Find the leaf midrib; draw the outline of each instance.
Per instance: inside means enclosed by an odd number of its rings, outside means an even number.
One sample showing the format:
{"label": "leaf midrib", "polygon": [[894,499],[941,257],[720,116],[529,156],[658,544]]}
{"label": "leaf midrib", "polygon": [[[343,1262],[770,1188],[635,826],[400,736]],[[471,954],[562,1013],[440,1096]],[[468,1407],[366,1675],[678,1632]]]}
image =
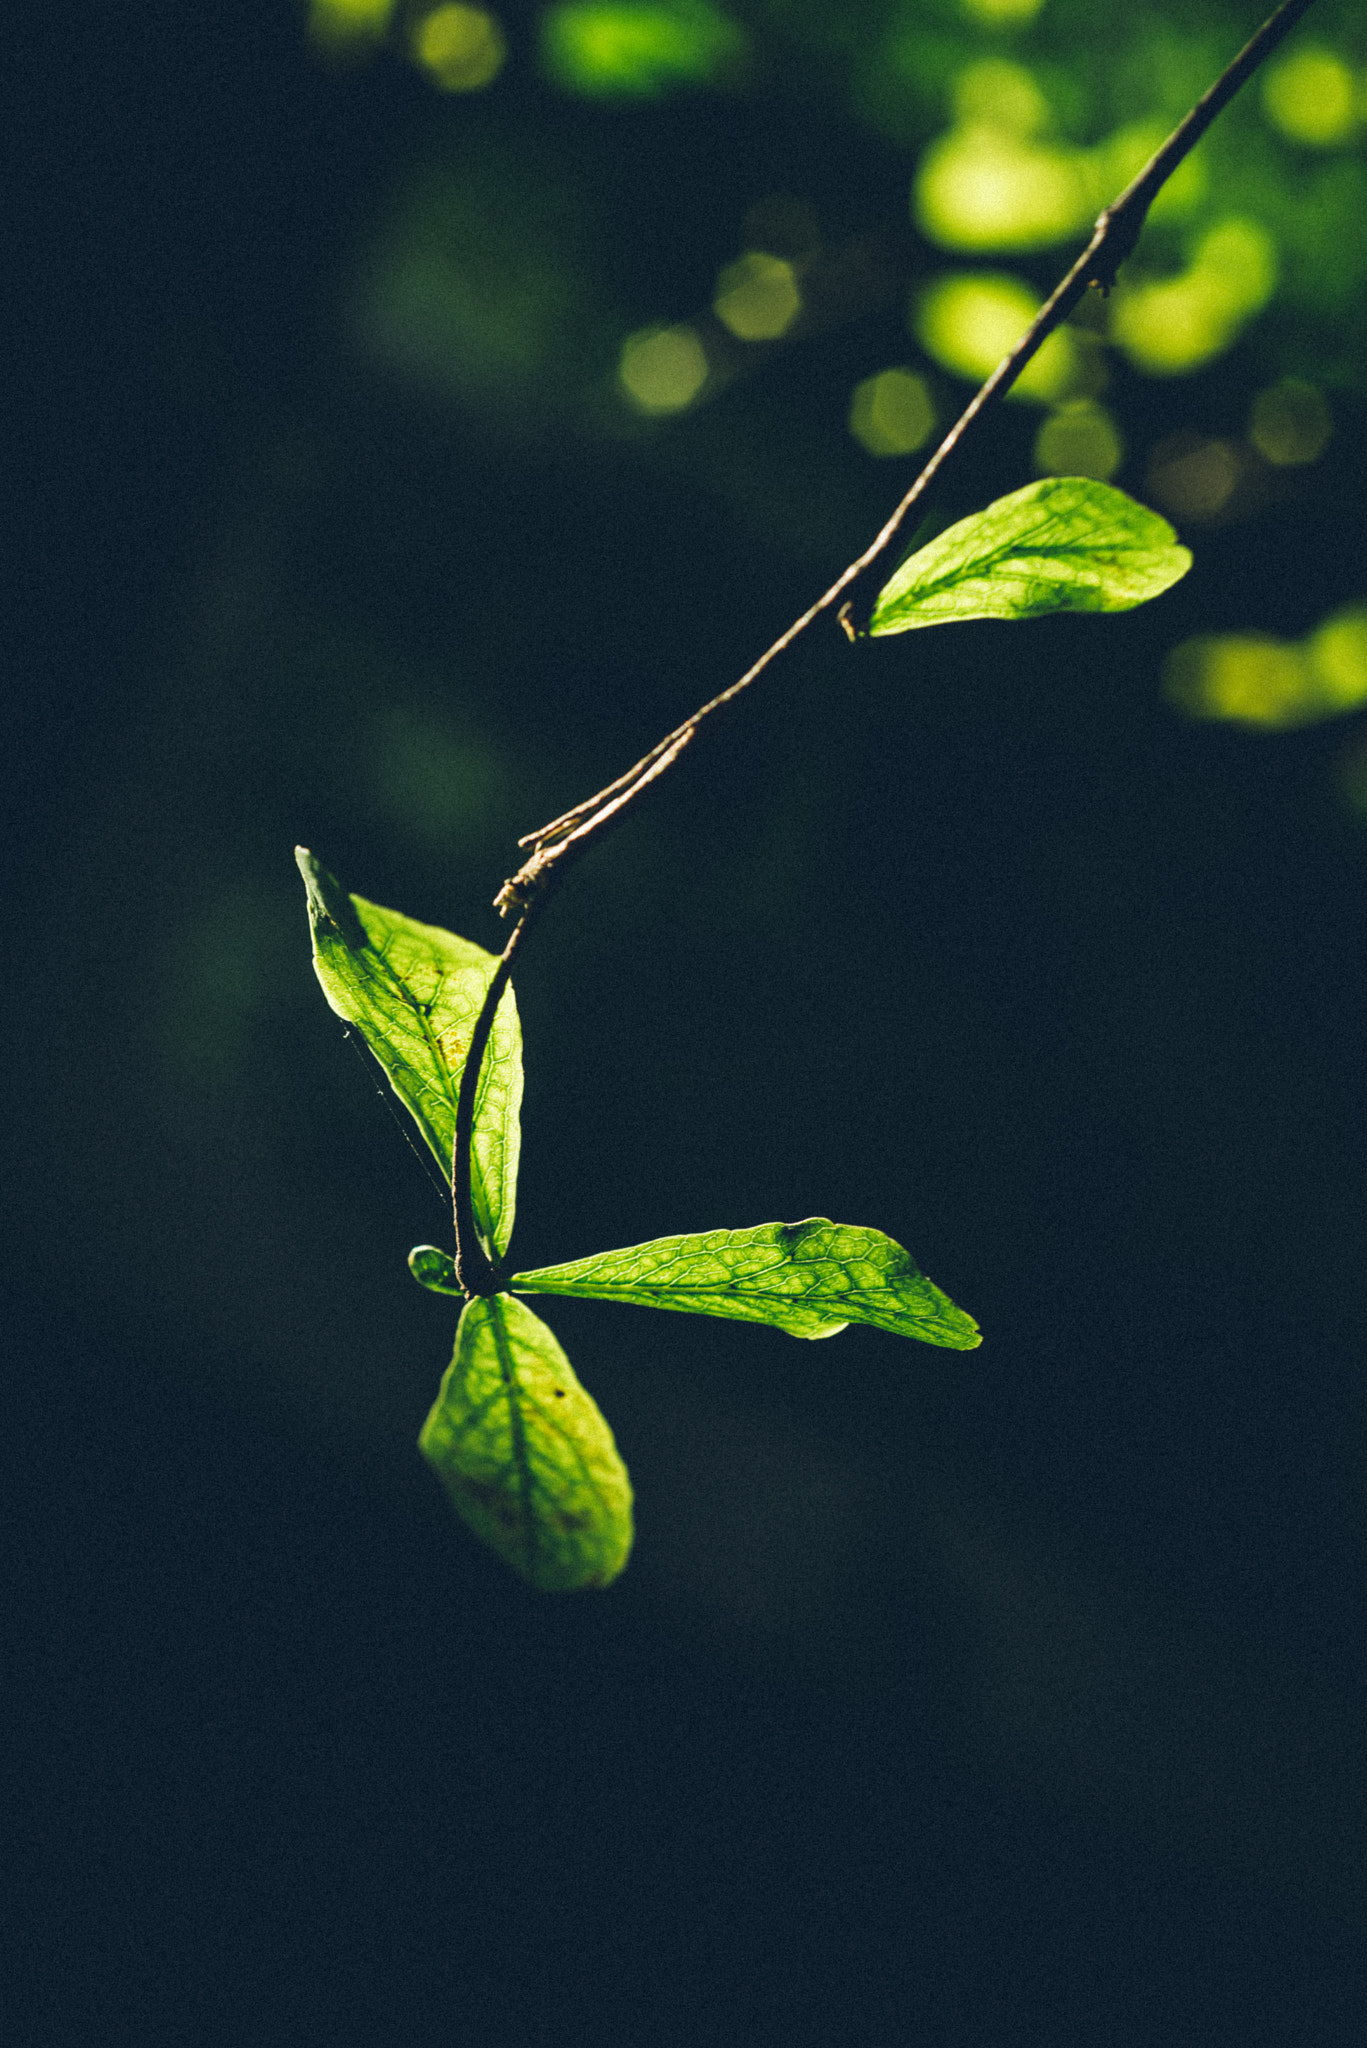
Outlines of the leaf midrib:
{"label": "leaf midrib", "polygon": [[906,591],[894,603],[901,604],[915,602],[988,575],[1004,561],[1057,560],[1071,555],[1116,556],[1126,553],[1143,552],[1149,553],[1160,552],[1159,548],[1140,548],[1136,542],[1116,544],[1108,549],[1101,546],[1060,545],[1056,547],[1044,545],[1019,548],[1008,543],[990,555],[975,558],[971,566],[957,572],[947,572],[932,582]]}
{"label": "leaf midrib", "polygon": [[489,1319],[494,1338],[495,1350],[508,1406],[512,1454],[517,1476],[524,1528],[525,1568],[529,1576],[535,1573],[537,1558],[537,1526],[532,1504],[535,1484],[519,1397],[520,1390],[509,1337],[504,1322],[503,1311],[496,1297],[489,1297]]}
{"label": "leaf midrib", "polygon": [[[450,970],[438,964],[436,987],[425,1003],[416,996],[389,958],[387,949],[396,934],[387,932],[384,945],[376,946],[367,933],[367,940],[390,985],[415,1019],[440,1076],[440,1092],[451,1113],[453,1129],[458,1113],[459,1086],[431,1024],[431,1015]],[[472,1136],[471,1161],[472,1180],[478,1184],[482,1212],[493,1221],[501,1220],[502,1202],[499,1206],[499,1219],[494,1219],[494,1206],[481,1162],[477,1154]],[[452,1160],[438,1142],[429,1120],[423,1116],[424,1134],[440,1166],[449,1174]],[[492,1060],[487,1057],[478,1083],[475,1113],[476,1125],[491,1084]]]}
{"label": "leaf midrib", "polygon": [[725,1283],[689,1286],[685,1284],[640,1282],[619,1284],[576,1281],[561,1285],[525,1285],[527,1276],[514,1275],[508,1283],[510,1291],[567,1295],[583,1291],[597,1298],[620,1297],[635,1293],[671,1294],[695,1297],[717,1296],[761,1303],[774,1303],[800,1308],[814,1301],[831,1304],[893,1289],[863,1287],[838,1295],[824,1293],[792,1293]]}
{"label": "leaf midrib", "polygon": [[436,985],[430,998],[424,1004],[410,988],[389,958],[387,948],[396,934],[389,932],[383,946],[371,945],[394,990],[417,1020],[421,1032],[440,1074],[443,1093],[454,1118],[458,1101],[458,1091],[453,1088],[449,1064],[431,1027],[430,1014],[438,999],[448,971],[438,965]]}

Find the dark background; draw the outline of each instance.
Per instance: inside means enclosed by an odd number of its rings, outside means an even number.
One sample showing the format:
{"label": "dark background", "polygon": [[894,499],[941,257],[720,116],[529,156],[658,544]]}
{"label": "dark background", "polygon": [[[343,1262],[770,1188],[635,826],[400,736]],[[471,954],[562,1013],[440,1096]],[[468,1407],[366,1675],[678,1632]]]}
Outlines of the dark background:
{"label": "dark background", "polygon": [[[518,14],[508,72],[486,96],[445,100],[391,56],[350,71],[321,64],[287,6],[26,10],[9,30],[5,736],[8,1411],[10,2026],[17,2043],[512,2043],[1323,2044],[1361,2040],[1364,1879],[1365,831],[1341,796],[1350,723],[1275,735],[1181,722],[1157,688],[1167,649],[1208,625],[1299,634],[1365,591],[1362,404],[1342,368],[1329,453],[1238,519],[1188,532],[1198,563],[1178,590],[1133,618],[976,627],[860,648],[822,630],[564,891],[520,974],[528,1072],[517,1262],[526,1267],[668,1232],[821,1213],[886,1229],[984,1326],[981,1352],[943,1355],[862,1330],[814,1347],[748,1327],[568,1302],[551,1319],[616,1430],[639,1495],[637,1555],[606,1595],[537,1597],[466,1537],[412,1446],[450,1346],[450,1307],[414,1289],[402,1261],[444,1218],[313,982],[291,846],[306,842],[362,893],[497,946],[491,899],[522,832],[607,779],[746,662],[864,542],[910,470],[865,459],[843,430],[850,383],[908,351],[897,297],[762,363],[698,412],[651,434],[602,429],[579,399],[630,328],[701,308],[755,198],[780,187],[907,257],[907,155],[825,104],[797,56],[746,94],[603,108],[539,84]],[[436,188],[529,246],[565,295],[564,358],[445,385],[365,342],[366,263],[414,192]],[[1133,490],[1163,433],[1237,429],[1252,392],[1340,331],[1271,321],[1206,372],[1170,383],[1117,372]],[[1026,481],[1035,418],[1016,409],[956,477],[950,512]]]}

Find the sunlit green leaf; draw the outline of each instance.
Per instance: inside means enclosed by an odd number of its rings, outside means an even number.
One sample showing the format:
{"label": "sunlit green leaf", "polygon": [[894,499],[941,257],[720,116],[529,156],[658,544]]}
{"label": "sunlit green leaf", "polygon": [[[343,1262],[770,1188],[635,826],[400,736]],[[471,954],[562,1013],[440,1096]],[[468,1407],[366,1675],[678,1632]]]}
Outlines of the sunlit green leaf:
{"label": "sunlit green leaf", "polygon": [[506,1294],[470,1300],[461,1316],[451,1365],[419,1438],[420,1445],[468,1525],[536,1588],[549,1591],[606,1586],[623,1570],[632,1543],[631,1484],[606,1422],[577,1379],[553,1333],[525,1305]]}
{"label": "sunlit green leaf", "polygon": [[[306,848],[295,852],[307,886],[316,972],[330,1006],[361,1032],[449,1178],[460,1077],[473,1026],[497,963],[495,956],[469,941],[346,893]],[[500,1001],[480,1075],[472,1149],[472,1197],[477,1226],[497,1256],[505,1249],[513,1228],[522,1086],[520,1029],[511,986]]]}
{"label": "sunlit green leaf", "polygon": [[939,1345],[966,1350],[981,1342],[976,1324],[919,1271],[908,1252],[880,1232],[813,1218],[801,1222],[666,1238],[515,1276],[508,1283],[519,1292],[576,1295],[765,1323],[806,1339],[830,1336],[853,1321]]}
{"label": "sunlit green leaf", "polygon": [[1164,519],[1107,484],[1084,477],[1045,478],[992,503],[987,509],[955,524],[900,566],[878,598],[868,630],[876,636],[972,619],[1022,619],[1056,611],[1116,612],[1132,608],[1164,592],[1190,569],[1192,558]]}

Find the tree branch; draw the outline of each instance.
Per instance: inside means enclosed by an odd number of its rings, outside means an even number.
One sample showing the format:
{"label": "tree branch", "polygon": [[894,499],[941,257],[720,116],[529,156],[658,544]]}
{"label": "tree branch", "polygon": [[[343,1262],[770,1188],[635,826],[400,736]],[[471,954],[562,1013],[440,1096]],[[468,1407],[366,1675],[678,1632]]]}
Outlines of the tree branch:
{"label": "tree branch", "polygon": [[1088,243],[1018,343],[982,385],[873,540],[842,574],[734,683],[701,706],[613,783],[518,842],[533,851],[525,864],[501,888],[494,902],[502,915],[518,917],[488,991],[468,1051],[458,1099],[452,1182],[457,1241],[457,1272],[468,1294],[495,1292],[500,1276],[479,1242],[471,1202],[470,1149],[478,1078],[494,1015],[515,958],[532,925],[569,867],[623,819],[638,800],[675,765],[707,720],[732,704],[822,615],[840,602],[839,620],[852,641],[860,636],[847,594],[891,544],[911,512],[960,451],[993,404],[1007,393],[1035,354],[1093,284],[1107,292],[1114,286],[1120,264],[1133,253],[1154,198],[1228,102],[1306,13],[1313,0],[1284,0],[1121,194],[1100,214]]}
{"label": "tree branch", "polygon": [[[675,764],[706,720],[730,705],[823,614],[837,604],[891,544],[910,513],[956,455],[992,405],[1008,392],[1048,336],[1064,321],[1090,285],[1112,289],[1120,265],[1133,251],[1154,198],[1222,109],[1307,11],[1313,0],[1285,0],[1122,193],[1100,216],[1083,251],[1015,347],[980,388],[871,543],[824,593],[728,688],[701,706],[612,784],[518,842],[534,849],[522,868],[504,883],[494,903],[503,915],[522,912],[539,898],[548,881],[620,822],[641,796]],[[841,606],[840,621],[852,640],[861,630],[850,623],[848,603]]]}

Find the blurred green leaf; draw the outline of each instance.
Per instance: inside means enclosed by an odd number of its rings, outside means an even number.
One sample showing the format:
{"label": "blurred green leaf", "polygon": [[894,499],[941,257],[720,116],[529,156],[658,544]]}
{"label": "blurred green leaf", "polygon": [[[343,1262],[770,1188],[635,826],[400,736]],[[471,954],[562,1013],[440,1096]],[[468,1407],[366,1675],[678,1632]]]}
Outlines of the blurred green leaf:
{"label": "blurred green leaf", "polygon": [[666,1238],[515,1276],[508,1283],[519,1292],[575,1295],[765,1323],[804,1338],[824,1338],[857,1321],[948,1348],[971,1349],[981,1341],[976,1324],[919,1271],[907,1251],[880,1232],[813,1218],[801,1222]]}
{"label": "blurred green leaf", "polygon": [[452,1361],[418,1441],[466,1523],[534,1586],[547,1592],[606,1586],[623,1570],[633,1541],[630,1481],[604,1417],[579,1383],[554,1334],[522,1303],[502,1294],[470,1300],[459,1321]]}
{"label": "blurred green leaf", "polygon": [[540,33],[543,68],[562,87],[592,97],[653,98],[677,86],[708,83],[737,69],[748,45],[744,31],[706,0],[564,0],[541,15]]}
{"label": "blurred green leaf", "polygon": [[1367,704],[1367,606],[1359,604],[1340,608],[1300,642],[1288,642],[1263,633],[1199,635],[1174,647],[1165,664],[1165,694],[1187,716],[1282,731],[1342,716]]}
{"label": "blurred green leaf", "polygon": [[1045,478],[1003,498],[950,528],[901,565],[879,595],[868,630],[876,637],[951,622],[979,619],[1022,619],[1057,611],[1115,612],[1130,609],[1160,594],[1187,573],[1193,558],[1164,519],[1112,487],[1093,479]]}
{"label": "blurred green leaf", "polygon": [[[295,853],[306,884],[316,972],[330,1007],[360,1031],[449,1179],[460,1078],[472,1030],[497,963],[496,957],[471,942],[346,893],[306,848]],[[480,1075],[472,1142],[472,1197],[476,1223],[496,1257],[506,1249],[514,1219],[522,1080],[520,1028],[511,986],[500,1001]]]}

